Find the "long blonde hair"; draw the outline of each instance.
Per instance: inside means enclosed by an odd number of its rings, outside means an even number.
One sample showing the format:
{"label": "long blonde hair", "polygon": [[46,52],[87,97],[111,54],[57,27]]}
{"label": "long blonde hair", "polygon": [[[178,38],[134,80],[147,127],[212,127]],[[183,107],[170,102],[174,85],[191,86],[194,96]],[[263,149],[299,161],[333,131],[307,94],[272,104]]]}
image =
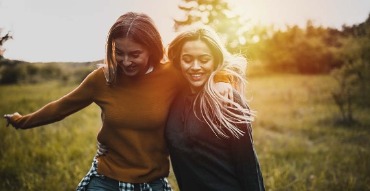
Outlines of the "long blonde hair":
{"label": "long blonde hair", "polygon": [[[194,103],[193,111],[199,119],[202,118],[208,125],[216,136],[227,138],[231,135],[238,138],[246,133],[237,126],[240,124],[250,123],[253,121],[254,113],[247,105],[247,101],[245,98],[245,91],[246,81],[245,74],[247,63],[246,59],[239,55],[232,55],[224,48],[218,35],[213,29],[203,26],[191,29],[189,29],[179,34],[170,44],[168,50],[168,59],[178,68],[180,68],[180,56],[182,48],[185,42],[196,40],[201,40],[208,45],[215,59],[215,69],[210,76],[204,86],[204,91],[200,91],[196,97]],[[226,98],[216,91],[214,78],[216,73],[221,71],[226,72],[229,77],[234,88],[234,97],[239,100],[231,100]],[[196,112],[196,104],[199,103],[200,110],[200,114]]]}

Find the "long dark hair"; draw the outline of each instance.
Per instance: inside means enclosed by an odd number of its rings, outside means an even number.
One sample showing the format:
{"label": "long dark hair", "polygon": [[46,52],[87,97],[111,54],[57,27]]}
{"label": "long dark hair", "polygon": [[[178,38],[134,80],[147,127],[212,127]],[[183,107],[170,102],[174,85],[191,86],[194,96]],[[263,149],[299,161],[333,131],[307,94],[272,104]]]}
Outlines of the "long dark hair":
{"label": "long dark hair", "polygon": [[118,18],[116,22],[112,26],[108,34],[106,45],[106,54],[104,67],[104,71],[107,83],[110,84],[114,82],[116,78],[117,72],[117,63],[115,58],[114,43],[114,39],[123,38],[129,38],[136,42],[145,46],[150,53],[150,56],[148,61],[150,65],[154,66],[158,65],[163,57],[164,50],[161,37],[152,19],[147,15],[142,13],[128,12]]}

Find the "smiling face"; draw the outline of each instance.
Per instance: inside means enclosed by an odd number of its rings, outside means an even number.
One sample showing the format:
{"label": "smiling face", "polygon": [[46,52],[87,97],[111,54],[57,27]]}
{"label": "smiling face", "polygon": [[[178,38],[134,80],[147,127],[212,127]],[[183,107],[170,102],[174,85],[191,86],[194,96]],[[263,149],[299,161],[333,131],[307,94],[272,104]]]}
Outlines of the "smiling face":
{"label": "smiling face", "polygon": [[148,62],[150,54],[149,53],[148,49],[142,45],[138,43],[137,43],[129,38],[119,38],[114,40],[115,48],[115,52],[114,52],[117,63],[117,64],[123,71],[126,76],[133,77],[144,75],[148,70],[149,66],[149,62]]}
{"label": "smiling face", "polygon": [[193,93],[199,91],[204,85],[208,79],[210,75],[214,70],[215,66],[214,62],[214,58],[211,50],[206,43],[200,40],[191,41],[185,42],[181,50],[180,59],[180,67],[183,75],[190,85],[191,89]]}

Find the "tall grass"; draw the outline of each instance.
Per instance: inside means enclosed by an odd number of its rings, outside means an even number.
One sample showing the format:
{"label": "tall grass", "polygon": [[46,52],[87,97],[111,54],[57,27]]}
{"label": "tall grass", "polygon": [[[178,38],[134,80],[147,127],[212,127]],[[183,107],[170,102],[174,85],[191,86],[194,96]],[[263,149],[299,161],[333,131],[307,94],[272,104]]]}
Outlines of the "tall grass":
{"label": "tall grass", "polygon": [[[99,112],[96,106],[91,105],[83,110],[69,117],[62,121],[52,124],[28,130],[16,130],[12,128],[5,128],[5,120],[3,120],[0,130],[0,186],[1,190],[74,190],[81,178],[86,174],[90,167],[96,148],[96,135],[101,125]],[[50,101],[54,100],[72,90],[76,85],[65,85],[55,82],[38,85],[10,86],[0,86],[0,110],[2,114],[9,113],[17,111],[24,114],[34,111]]]}
{"label": "tall grass", "polygon": [[[349,127],[334,123],[339,113],[330,97],[330,93],[333,82],[329,76],[320,76],[279,75],[264,77],[255,77],[249,80],[248,95],[251,107],[257,111],[257,117],[254,123],[254,135],[255,145],[259,158],[267,190],[290,190],[294,191],[311,190],[370,190],[370,127],[369,110],[356,110],[358,124]],[[29,130],[16,130],[12,128],[5,128],[5,120],[1,122],[0,133],[0,190],[74,190],[79,181],[86,173],[90,167],[96,148],[96,135],[101,125],[99,109],[94,104],[60,122]],[[17,111],[24,114],[34,111],[50,101],[58,98],[73,89],[77,85],[66,85],[56,82],[44,83],[46,84],[14,86],[0,86],[0,115]],[[169,180],[178,191],[172,172]]]}
{"label": "tall grass", "polygon": [[294,190],[298,191],[305,190],[370,190],[370,134],[370,110],[356,110],[358,125],[348,127],[335,123],[340,114],[330,96],[334,81],[328,76],[308,76],[286,75],[284,76],[271,76],[251,79],[249,85],[249,92],[248,96],[251,100],[251,105],[257,112],[257,117],[254,126],[255,145],[259,156],[267,190]]}

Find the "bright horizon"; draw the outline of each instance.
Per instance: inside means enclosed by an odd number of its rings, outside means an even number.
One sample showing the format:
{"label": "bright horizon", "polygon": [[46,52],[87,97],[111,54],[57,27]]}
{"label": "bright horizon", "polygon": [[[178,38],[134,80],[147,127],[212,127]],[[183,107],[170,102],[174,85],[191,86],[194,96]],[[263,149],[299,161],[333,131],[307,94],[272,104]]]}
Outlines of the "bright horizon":
{"label": "bright horizon", "polygon": [[[2,36],[9,30],[14,38],[4,43],[5,52],[3,57],[33,62],[65,62],[69,61],[78,62],[98,60],[104,58],[106,36],[110,27],[121,14],[129,11],[144,12],[153,18],[162,36],[165,46],[174,36],[172,19],[180,12],[177,6],[180,0],[137,0],[133,1],[121,0],[82,0],[78,1],[68,0],[59,1],[37,0],[0,0],[0,28],[3,28]],[[370,0],[364,0],[278,0],[230,0],[231,5],[235,6],[235,11],[241,14],[253,24],[272,25],[279,27],[291,25],[305,26],[307,20],[312,20],[315,26],[331,27],[340,29],[342,25],[351,25],[364,22],[370,12]]]}

